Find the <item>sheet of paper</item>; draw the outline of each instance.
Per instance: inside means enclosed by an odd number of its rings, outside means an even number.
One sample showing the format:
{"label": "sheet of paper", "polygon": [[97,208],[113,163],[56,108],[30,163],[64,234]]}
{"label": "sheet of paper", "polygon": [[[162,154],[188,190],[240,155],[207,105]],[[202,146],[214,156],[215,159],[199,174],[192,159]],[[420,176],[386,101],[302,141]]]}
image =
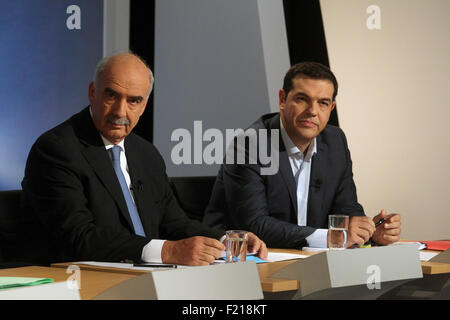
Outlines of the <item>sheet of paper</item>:
{"label": "sheet of paper", "polygon": [[330,249],[326,248],[322,248],[310,247],[303,247],[302,249],[303,251],[314,252],[318,252],[327,251]]}
{"label": "sheet of paper", "polygon": [[[258,264],[259,263],[272,262],[288,260],[306,258],[310,256],[304,255],[288,253],[270,252],[268,254],[268,258],[265,260],[259,258],[253,253],[248,254],[247,257],[247,261],[254,261]],[[217,259],[216,258],[215,263],[225,263],[225,257],[220,258],[222,259]]]}
{"label": "sheet of paper", "polygon": [[435,256],[439,254],[440,253],[430,252],[425,252],[421,251],[420,254],[420,260],[423,261],[428,261],[434,257]]}
{"label": "sheet of paper", "polygon": [[74,262],[74,264],[82,264],[96,266],[105,267],[122,268],[129,269],[133,267],[133,264],[127,263],[121,263],[105,262],[87,261],[84,261],[80,262]]}
{"label": "sheet of paper", "polygon": [[268,257],[266,260],[270,262],[280,261],[296,259],[308,258],[309,257],[308,255],[304,255],[288,253],[270,252],[268,253]]}
{"label": "sheet of paper", "polygon": [[[398,242],[391,244],[394,245],[409,245],[413,244],[417,245],[418,249],[421,250],[427,247],[424,244],[420,242],[408,242],[404,241],[406,242]],[[303,247],[302,249],[303,251],[314,252],[328,251],[330,249],[326,248],[307,247]]]}
{"label": "sheet of paper", "polygon": [[[257,257],[256,254],[257,253],[248,253],[246,259],[246,261],[254,261],[258,264],[259,263],[263,263],[268,262]],[[226,252],[224,251],[222,251],[222,255],[219,259],[215,259],[214,265],[215,264],[219,264],[226,263]]]}

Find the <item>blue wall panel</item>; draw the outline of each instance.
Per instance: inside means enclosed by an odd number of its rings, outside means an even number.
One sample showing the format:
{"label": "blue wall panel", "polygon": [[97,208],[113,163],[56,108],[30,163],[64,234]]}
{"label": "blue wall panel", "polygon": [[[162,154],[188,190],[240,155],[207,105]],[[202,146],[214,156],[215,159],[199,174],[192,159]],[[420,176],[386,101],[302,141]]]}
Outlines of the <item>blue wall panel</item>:
{"label": "blue wall panel", "polygon": [[[103,38],[103,1],[79,0],[64,1],[60,0],[16,0],[0,2],[0,175],[0,190],[18,189],[24,173],[26,158],[32,145],[39,135],[71,116],[88,104],[88,85],[91,80],[96,63],[102,58]],[[78,12],[66,10],[73,4],[80,8],[79,15],[72,16]],[[70,27],[79,21],[79,29],[68,29],[67,19]]]}

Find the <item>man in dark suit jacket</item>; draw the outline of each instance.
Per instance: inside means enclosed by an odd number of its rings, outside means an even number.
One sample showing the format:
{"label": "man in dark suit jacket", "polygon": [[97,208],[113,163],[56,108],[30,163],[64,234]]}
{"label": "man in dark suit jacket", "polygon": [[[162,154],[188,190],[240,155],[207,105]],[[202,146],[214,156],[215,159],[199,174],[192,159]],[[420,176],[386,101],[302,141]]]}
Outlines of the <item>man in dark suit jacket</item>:
{"label": "man in dark suit jacket", "polygon": [[[224,246],[218,239],[224,235],[224,230],[209,228],[197,221],[189,219],[178,205],[168,182],[162,157],[153,145],[131,132],[145,108],[153,83],[152,73],[145,63],[134,54],[121,54],[101,60],[97,68],[95,79],[89,86],[90,106],[58,126],[43,134],[36,142],[30,151],[22,184],[28,213],[35,222],[35,228],[47,242],[50,261],[96,260],[103,261],[121,261],[125,260],[161,262],[191,265],[207,265],[220,256]],[[116,170],[112,164],[110,149],[118,146],[119,150],[121,171],[124,178],[123,186]],[[267,254],[264,243],[252,234],[248,243],[263,257]],[[137,208],[137,216],[133,218],[130,212]],[[126,191],[131,202],[126,201]],[[130,208],[133,202],[135,209]]]}
{"label": "man in dark suit jacket", "polygon": [[[330,115],[335,106],[335,98],[337,94],[337,82],[331,71],[326,67],[317,63],[300,63],[292,67],[285,76],[283,88],[279,92],[280,112],[263,116],[249,127],[258,131],[262,129],[267,130],[269,142],[274,131],[279,134],[279,150],[270,150],[277,153],[279,169],[275,174],[267,175],[261,173],[262,165],[258,155],[249,155],[250,145],[243,147],[247,159],[257,158],[256,165],[248,161],[244,164],[226,163],[221,166],[204,219],[205,223],[211,226],[248,229],[258,235],[269,247],[300,248],[304,246],[326,246],[329,213],[350,215],[347,247],[356,244],[362,245],[371,238],[379,244],[386,244],[398,241],[400,232],[400,215],[396,214],[387,215],[384,209],[373,220],[365,216],[362,206],[358,203],[352,170],[352,163],[345,136],[341,129],[327,124]],[[376,229],[374,223],[385,217],[388,222]],[[234,151],[239,153],[239,148],[235,145]]]}

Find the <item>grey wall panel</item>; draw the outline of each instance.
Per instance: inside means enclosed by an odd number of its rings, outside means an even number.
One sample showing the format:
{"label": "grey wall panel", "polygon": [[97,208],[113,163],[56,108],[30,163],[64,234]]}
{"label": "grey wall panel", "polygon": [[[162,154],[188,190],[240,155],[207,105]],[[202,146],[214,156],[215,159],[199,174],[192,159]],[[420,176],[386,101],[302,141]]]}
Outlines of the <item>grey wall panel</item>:
{"label": "grey wall panel", "polygon": [[[210,128],[218,128],[225,135],[225,128],[246,128],[262,114],[271,112],[261,33],[261,22],[259,16],[257,0],[248,1],[232,0],[227,1],[213,0],[157,0],[155,6],[155,67],[154,108],[154,143],[163,155],[169,176],[200,176],[217,175],[218,165],[175,165],[171,159],[171,150],[178,143],[171,141],[171,133],[179,127],[189,130],[193,139],[194,121],[202,120],[203,132]],[[205,141],[203,148],[210,143]],[[283,80],[279,78],[280,88]],[[276,15],[277,19],[283,15]],[[192,148],[192,162],[194,157]]]}
{"label": "grey wall panel", "polygon": [[129,49],[130,9],[130,0],[104,0],[103,40],[103,57],[130,50]]}

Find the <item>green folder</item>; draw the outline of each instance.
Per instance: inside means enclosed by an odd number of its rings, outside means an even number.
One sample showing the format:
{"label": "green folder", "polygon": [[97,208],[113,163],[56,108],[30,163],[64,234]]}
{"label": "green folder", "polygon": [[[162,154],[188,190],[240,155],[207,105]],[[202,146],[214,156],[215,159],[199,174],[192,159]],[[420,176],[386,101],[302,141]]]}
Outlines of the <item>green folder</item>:
{"label": "green folder", "polygon": [[4,289],[27,286],[31,286],[49,283],[51,283],[55,280],[48,278],[37,278],[17,277],[0,277],[0,290]]}

